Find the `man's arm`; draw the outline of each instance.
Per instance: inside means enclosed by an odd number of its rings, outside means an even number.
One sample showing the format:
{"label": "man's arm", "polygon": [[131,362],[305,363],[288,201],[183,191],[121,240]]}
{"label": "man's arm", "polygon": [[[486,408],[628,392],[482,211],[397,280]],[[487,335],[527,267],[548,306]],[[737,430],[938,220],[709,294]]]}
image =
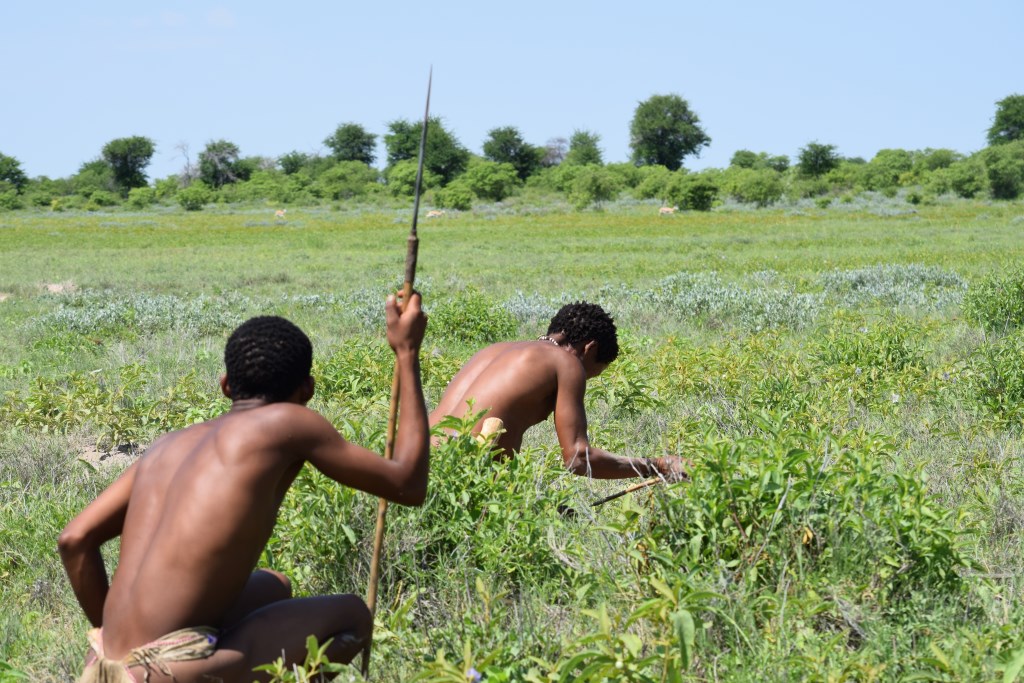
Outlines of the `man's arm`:
{"label": "man's arm", "polygon": [[121,534],[138,464],[137,460],[111,485],[65,527],[58,538],[58,548],[62,561],[75,595],[91,624],[96,627],[102,626],[103,608],[109,587],[109,583],[100,549],[103,543]]}
{"label": "man's arm", "polygon": [[584,405],[585,384],[586,380],[583,369],[576,360],[570,357],[558,364],[558,383],[554,415],[555,426],[565,465],[572,473],[597,479],[618,479],[644,476],[662,475],[675,479],[684,474],[681,461],[676,458],[640,458],[617,456],[607,451],[590,445],[587,433],[587,422]]}
{"label": "man's arm", "polygon": [[425,500],[429,468],[429,433],[427,413],[420,380],[419,351],[426,325],[426,317],[420,306],[420,294],[414,293],[402,313],[395,298],[390,297],[386,305],[388,340],[395,353],[400,385],[399,403],[401,410],[391,461],[365,448],[345,441],[327,421],[317,416],[322,422],[315,432],[319,435],[309,452],[308,461],[325,474],[338,482],[395,502],[408,505],[420,505]]}

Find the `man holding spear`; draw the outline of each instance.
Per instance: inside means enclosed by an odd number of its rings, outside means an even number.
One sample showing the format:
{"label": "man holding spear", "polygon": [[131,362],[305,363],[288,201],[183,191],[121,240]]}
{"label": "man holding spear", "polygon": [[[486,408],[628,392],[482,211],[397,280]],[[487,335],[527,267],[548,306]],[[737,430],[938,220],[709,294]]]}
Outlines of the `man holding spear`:
{"label": "man holding spear", "polygon": [[[348,662],[369,642],[373,618],[363,599],[351,594],[292,599],[289,580],[274,570],[253,570],[272,532],[283,497],[306,461],[339,483],[406,505],[421,505],[425,498],[429,465],[427,414],[421,389],[419,353],[426,325],[419,295],[413,292],[400,306],[398,298],[390,296],[385,306],[387,338],[395,353],[400,384],[402,413],[390,460],[345,440],[327,420],[305,406],[315,391],[310,371],[313,348],[305,334],[289,321],[273,316],[253,318],[234,331],[227,343],[221,389],[233,402],[230,410],[218,418],[162,436],[62,531],[57,545],[72,588],[93,628],[89,635],[90,651],[80,683],[253,681],[253,668],[283,657],[288,665],[304,660],[307,636],[331,642],[325,653],[331,661]],[[112,581],[108,581],[100,546],[117,536],[121,539],[118,565]]]}

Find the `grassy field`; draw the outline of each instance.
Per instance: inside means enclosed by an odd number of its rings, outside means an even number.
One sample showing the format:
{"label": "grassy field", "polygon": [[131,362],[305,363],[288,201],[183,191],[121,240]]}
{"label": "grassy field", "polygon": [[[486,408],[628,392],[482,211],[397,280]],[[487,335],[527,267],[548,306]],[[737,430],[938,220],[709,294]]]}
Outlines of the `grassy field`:
{"label": "grassy field", "polygon": [[[514,464],[494,465],[470,438],[455,439],[434,452],[429,502],[421,509],[391,511],[373,664],[375,681],[468,681],[476,671],[487,681],[963,681],[1016,680],[1024,662],[1024,475],[1021,428],[1024,411],[1024,204],[953,201],[914,207],[897,199],[859,198],[847,203],[754,211],[735,208],[659,217],[656,204],[625,202],[583,214],[517,201],[420,221],[419,287],[431,317],[422,362],[429,405],[475,348],[494,340],[537,336],[560,304],[580,297],[599,302],[617,319],[624,353],[587,391],[592,442],[629,455],[684,454],[696,461],[692,483],[646,489],[594,510],[588,503],[617,488],[564,473],[551,425],[537,426]],[[351,439],[381,449],[393,363],[383,340],[382,298],[401,284],[410,209],[292,207],[283,221],[270,208],[229,208],[204,212],[0,213],[0,680],[73,681],[83,653],[85,625],[54,552],[57,532],[156,434],[216,415],[226,407],[215,391],[226,334],[249,315],[275,312],[297,321],[313,339],[318,393],[313,403]],[[365,592],[376,502],[307,471],[288,495],[264,562],[291,575],[299,593]]]}

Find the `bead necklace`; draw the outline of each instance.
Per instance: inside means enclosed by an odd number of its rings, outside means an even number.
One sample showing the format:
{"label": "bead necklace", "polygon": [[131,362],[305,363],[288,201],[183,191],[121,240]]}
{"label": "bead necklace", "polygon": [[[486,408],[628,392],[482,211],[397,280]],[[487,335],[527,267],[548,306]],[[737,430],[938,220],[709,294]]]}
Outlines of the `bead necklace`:
{"label": "bead necklace", "polygon": [[545,341],[550,343],[556,346],[560,346],[558,342],[546,335],[542,335],[537,338],[538,341]]}

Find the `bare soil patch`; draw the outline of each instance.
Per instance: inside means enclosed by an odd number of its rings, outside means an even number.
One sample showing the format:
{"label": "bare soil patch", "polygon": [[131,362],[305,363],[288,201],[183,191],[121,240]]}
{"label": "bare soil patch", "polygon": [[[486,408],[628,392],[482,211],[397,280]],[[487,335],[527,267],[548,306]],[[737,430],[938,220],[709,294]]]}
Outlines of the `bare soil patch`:
{"label": "bare soil patch", "polygon": [[121,444],[110,450],[99,450],[95,445],[87,446],[78,457],[91,465],[98,468],[116,467],[122,469],[128,466],[144,452],[145,446],[131,444]]}
{"label": "bare soil patch", "polygon": [[54,294],[70,293],[77,290],[77,285],[70,281],[57,283],[47,283],[43,285],[44,290],[49,293]]}

